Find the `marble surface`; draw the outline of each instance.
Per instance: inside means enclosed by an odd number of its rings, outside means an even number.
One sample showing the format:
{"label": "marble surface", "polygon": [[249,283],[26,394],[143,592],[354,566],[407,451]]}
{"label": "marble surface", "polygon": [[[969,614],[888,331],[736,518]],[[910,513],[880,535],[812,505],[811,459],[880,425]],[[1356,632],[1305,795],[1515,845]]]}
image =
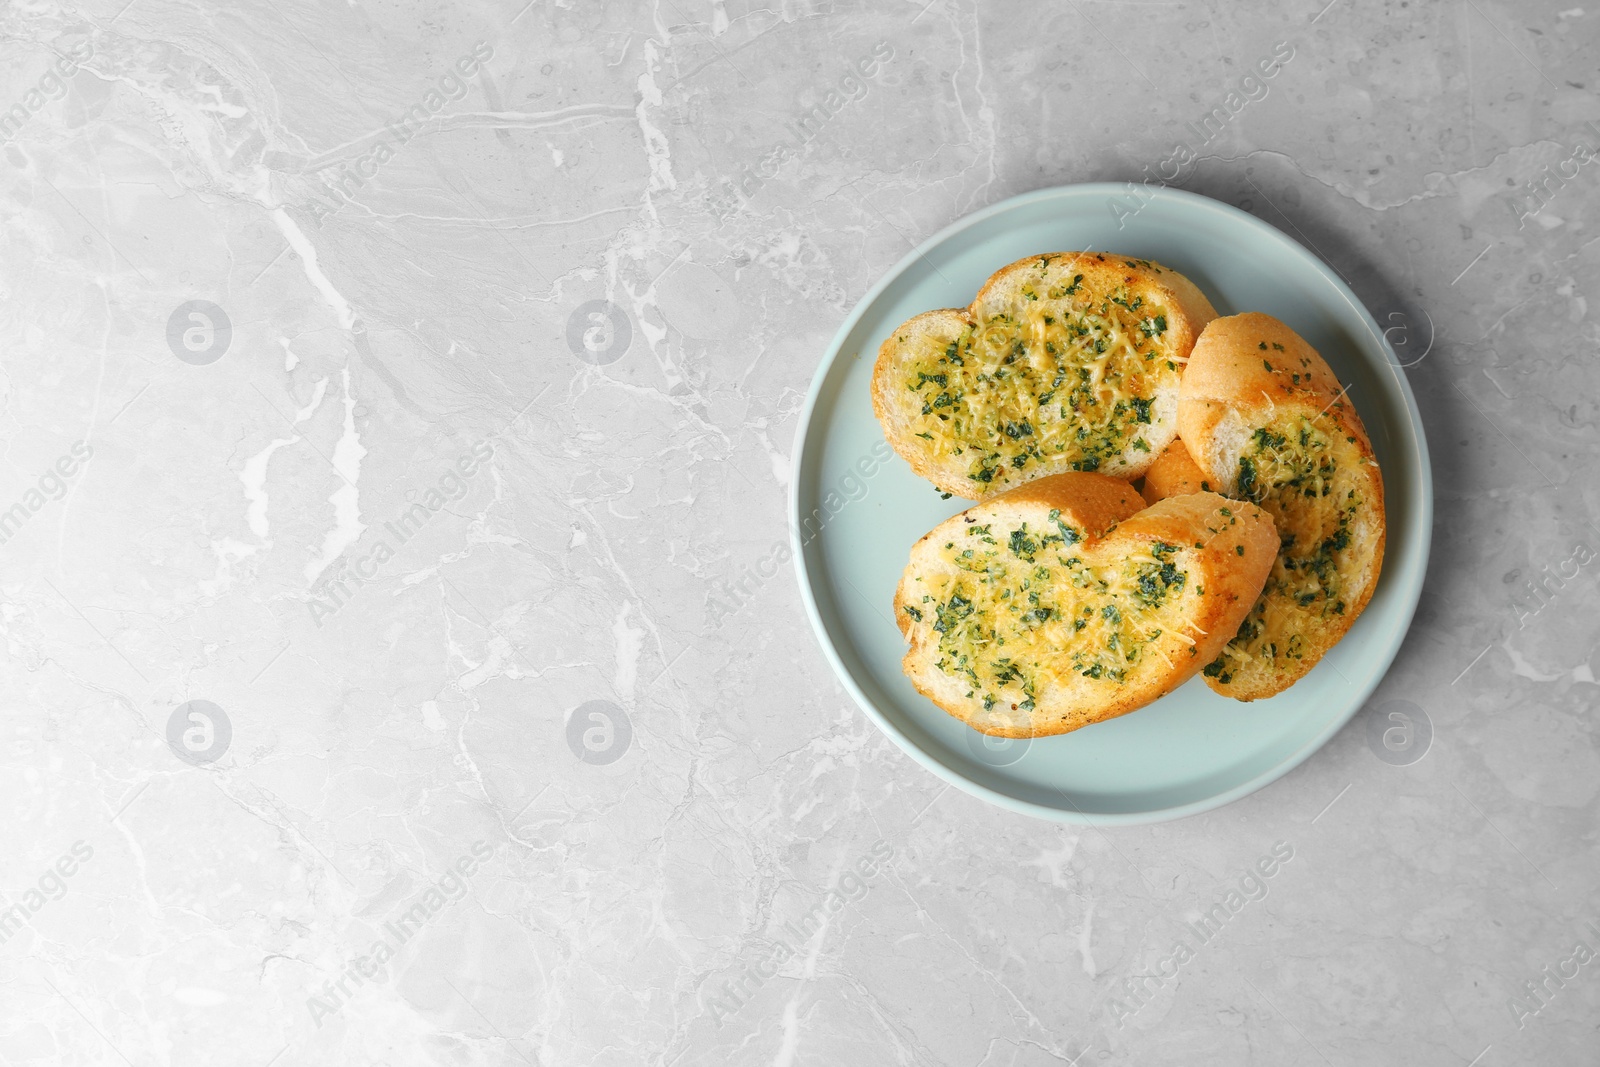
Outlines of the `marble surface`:
{"label": "marble surface", "polygon": [[[1082,1064],[1593,1064],[1600,1061],[1596,552],[1596,225],[1600,220],[1600,10],[1512,0],[1048,3],[665,0],[659,3],[39,1],[0,6],[0,626],[3,637],[0,1059],[15,1064],[923,1064],[1006,1067]],[[1432,564],[1413,631],[1370,707],[1308,762],[1260,793],[1201,817],[1135,829],[1053,825],[991,808],[925,773],[880,734],[830,676],[780,553],[796,417],[825,344],[855,301],[917,241],[972,210],[1035,187],[1159,174],[1280,226],[1340,269],[1390,333],[1426,418],[1438,495]]]}

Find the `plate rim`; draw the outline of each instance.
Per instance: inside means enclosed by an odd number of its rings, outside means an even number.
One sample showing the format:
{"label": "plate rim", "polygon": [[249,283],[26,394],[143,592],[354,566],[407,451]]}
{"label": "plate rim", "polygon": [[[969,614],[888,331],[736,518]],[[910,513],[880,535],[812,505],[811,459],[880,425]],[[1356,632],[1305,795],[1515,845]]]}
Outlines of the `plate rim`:
{"label": "plate rim", "polygon": [[[1430,451],[1415,394],[1384,333],[1368,309],[1333,268],[1294,237],[1240,208],[1201,194],[1165,186],[1144,186],[1144,194],[1227,216],[1303,255],[1351,308],[1387,356],[1386,363],[1399,388],[1415,442],[1415,475],[1419,489],[1417,532],[1419,556],[1415,567],[1402,577],[1400,632],[1346,711],[1276,765],[1231,788],[1187,803],[1138,811],[1088,814],[1075,807],[1061,808],[1019,798],[981,784],[942,762],[902,732],[863,690],[843,662],[818,608],[801,536],[800,489],[811,425],[824,384],[840,355],[845,341],[883,292],[937,246],[995,216],[1033,202],[1062,197],[1102,194],[1108,197],[1126,196],[1133,183],[1089,182],[1045,187],[1005,198],[955,220],[922,241],[884,273],[858,301],[831,339],[812,378],[796,429],[788,503],[789,534],[801,595],[813,634],[835,675],[855,702],[898,748],[948,783],[997,807],[1049,821],[1085,825],[1134,825],[1169,821],[1214,810],[1270,785],[1303,763],[1351,721],[1387,675],[1414,621],[1431,554],[1434,496]],[[1056,792],[1071,806],[1071,799],[1057,787]]]}

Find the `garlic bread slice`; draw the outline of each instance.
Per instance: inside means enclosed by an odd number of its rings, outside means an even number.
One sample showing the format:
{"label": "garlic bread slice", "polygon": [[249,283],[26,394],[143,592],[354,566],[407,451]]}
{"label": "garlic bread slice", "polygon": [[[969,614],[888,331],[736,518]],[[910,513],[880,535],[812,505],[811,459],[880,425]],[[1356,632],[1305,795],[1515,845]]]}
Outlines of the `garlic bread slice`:
{"label": "garlic bread slice", "polygon": [[1182,684],[1215,658],[1258,598],[1279,542],[1270,518],[1260,508],[1209,493],[1172,497],[1148,508],[1127,483],[1099,474],[1069,472],[1040,478],[976,505],[941,524],[916,542],[896,593],[894,613],[909,646],[902,667],[916,689],[944,710],[986,735],[1035,738],[1066,732],[1140,708]]}
{"label": "garlic bread slice", "polygon": [[1180,372],[1200,331],[1216,314],[1204,295],[1184,276],[1151,261],[1106,253],[1068,252],[1031,256],[993,274],[968,308],[930,311],[907,320],[880,346],[871,386],[874,409],[888,441],[915,471],[947,493],[980,500],[1037,477],[1076,469],[1137,478],[1174,436]]}
{"label": "garlic bread slice", "polygon": [[1386,536],[1383,482],[1366,429],[1329,366],[1309,344],[1279,320],[1262,313],[1248,313],[1214,320],[1201,335],[1184,375],[1178,416],[1181,438],[1206,479],[1222,494],[1260,504],[1274,519],[1282,543],[1261,599],[1219,657],[1205,668],[1206,681],[1215,691],[1245,701],[1273,696],[1304,676],[1347,631],[1370,600],[1381,572]]}

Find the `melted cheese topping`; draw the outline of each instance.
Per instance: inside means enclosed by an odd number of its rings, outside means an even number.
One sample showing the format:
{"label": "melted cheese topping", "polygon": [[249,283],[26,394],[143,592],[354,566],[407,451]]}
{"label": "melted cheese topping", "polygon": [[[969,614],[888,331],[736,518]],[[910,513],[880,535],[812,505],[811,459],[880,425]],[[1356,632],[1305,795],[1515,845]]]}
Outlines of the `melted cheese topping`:
{"label": "melted cheese topping", "polygon": [[1347,610],[1344,574],[1358,569],[1354,525],[1367,483],[1360,470],[1368,461],[1352,440],[1338,434],[1337,424],[1327,417],[1286,416],[1258,430],[1240,457],[1235,495],[1254,500],[1274,518],[1282,543],[1261,597],[1223,653],[1204,672],[1224,685],[1243,671],[1292,670],[1305,653],[1305,635]]}
{"label": "melted cheese topping", "polygon": [[1194,656],[1194,637],[1182,632],[1185,597],[1203,595],[1189,580],[1189,547],[1141,541],[1119,546],[1105,560],[1087,559],[1079,546],[1081,534],[1052,511],[1046,524],[973,522],[939,549],[943,570],[917,577],[918,589],[904,609],[937,647],[935,667],[969,686],[965,695],[990,710],[998,703],[1027,712],[1054,687],[1083,684],[1078,678],[1097,679],[1111,690],[1149,661],[1169,670],[1180,656]]}
{"label": "melted cheese topping", "polygon": [[[1026,480],[1037,465],[1049,462],[1054,469],[1095,470],[1116,463],[1130,447],[1148,452],[1152,400],[1159,391],[1176,388],[1183,360],[1175,356],[1168,336],[1168,307],[1132,294],[1125,284],[1105,292],[1090,291],[1067,259],[1043,257],[1018,285],[1019,308],[980,321],[951,340],[930,339],[904,363],[904,386],[921,406],[912,431],[931,444],[938,455],[960,457],[968,477],[998,490],[1005,482]],[[1159,271],[1146,261],[1122,261],[1130,269]]]}

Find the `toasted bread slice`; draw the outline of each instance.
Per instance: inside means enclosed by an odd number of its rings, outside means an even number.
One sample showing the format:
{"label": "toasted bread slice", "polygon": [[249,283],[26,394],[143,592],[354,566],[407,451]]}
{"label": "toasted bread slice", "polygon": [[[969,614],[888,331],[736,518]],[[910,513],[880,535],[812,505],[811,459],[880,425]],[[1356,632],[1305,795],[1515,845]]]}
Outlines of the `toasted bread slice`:
{"label": "toasted bread slice", "polygon": [[1149,505],[1168,497],[1215,491],[1214,487],[1189,454],[1180,438],[1175,438],[1156,458],[1145,475],[1141,494]]}
{"label": "toasted bread slice", "polygon": [[909,646],[902,668],[917,690],[943,709],[983,733],[1002,737],[1036,737],[1063,733],[1138,709],[1182,684],[1215,658],[1258,599],[1279,542],[1270,517],[1256,506],[1205,493],[1170,498],[1148,508],[1127,483],[1103,475],[1071,472],[1040,478],[982,502],[942,524],[916,542],[896,593],[894,612]]}
{"label": "toasted bread slice", "polygon": [[1039,255],[1011,264],[992,275],[968,308],[929,311],[904,322],[880,347],[872,380],[873,407],[889,442],[915,471],[945,492],[980,500],[1037,477],[1069,470],[1094,471],[1129,478],[1139,476],[1174,435],[1180,372],[1203,326],[1216,315],[1208,300],[1187,278],[1158,264],[1107,253],[1068,252]]}
{"label": "toasted bread slice", "polygon": [[1380,574],[1386,539],[1383,482],[1366,430],[1322,356],[1283,323],[1265,314],[1250,313],[1216,319],[1204,330],[1184,374],[1178,418],[1182,440],[1207,480],[1223,494],[1257,503],[1274,517],[1282,544],[1261,600],[1219,658],[1204,669],[1207,682],[1217,692],[1246,701],[1275,695],[1305,675],[1347,631],[1370,600]]}

